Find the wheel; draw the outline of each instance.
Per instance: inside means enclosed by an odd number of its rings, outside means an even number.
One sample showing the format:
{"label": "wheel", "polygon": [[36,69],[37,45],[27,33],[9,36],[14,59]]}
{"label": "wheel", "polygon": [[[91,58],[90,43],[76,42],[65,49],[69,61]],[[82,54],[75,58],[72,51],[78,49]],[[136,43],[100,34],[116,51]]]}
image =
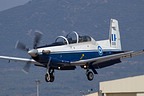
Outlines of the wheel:
{"label": "wheel", "polygon": [[54,82],[55,77],[54,76],[53,74],[46,74],[45,77],[45,81],[48,82]]}
{"label": "wheel", "polygon": [[87,79],[90,81],[92,81],[94,77],[94,74],[90,71],[88,72],[87,73]]}
{"label": "wheel", "polygon": [[50,74],[50,82],[54,82],[55,78],[53,74]]}
{"label": "wheel", "polygon": [[45,76],[45,80],[46,82],[50,82],[50,77],[47,73]]}

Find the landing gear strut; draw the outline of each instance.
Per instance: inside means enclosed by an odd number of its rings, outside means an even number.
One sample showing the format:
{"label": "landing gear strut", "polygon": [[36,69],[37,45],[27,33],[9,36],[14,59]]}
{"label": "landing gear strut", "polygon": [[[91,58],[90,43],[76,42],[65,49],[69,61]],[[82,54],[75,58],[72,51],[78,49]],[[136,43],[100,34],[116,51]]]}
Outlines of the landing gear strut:
{"label": "landing gear strut", "polygon": [[53,82],[55,78],[53,72],[54,74],[54,69],[49,68],[45,76],[45,81],[48,82]]}

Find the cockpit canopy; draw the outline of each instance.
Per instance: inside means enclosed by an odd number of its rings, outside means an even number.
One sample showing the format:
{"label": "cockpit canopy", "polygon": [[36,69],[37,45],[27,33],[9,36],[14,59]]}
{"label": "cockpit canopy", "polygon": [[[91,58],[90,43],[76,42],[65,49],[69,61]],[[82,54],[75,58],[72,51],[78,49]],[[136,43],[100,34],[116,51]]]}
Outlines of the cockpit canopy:
{"label": "cockpit canopy", "polygon": [[64,45],[73,44],[85,42],[89,42],[94,40],[92,37],[88,36],[82,36],[78,35],[78,33],[74,31],[72,32],[67,35],[65,36],[67,37],[63,36],[58,36],[55,41],[55,42],[49,45],[41,46],[37,48],[48,47],[57,46]]}
{"label": "cockpit canopy", "polygon": [[74,31],[72,32],[67,35],[65,36],[67,37],[62,36],[58,36],[55,41],[55,43],[60,43],[60,42],[64,44],[64,45],[69,44],[79,43],[84,42],[88,42],[92,40],[93,39],[89,36],[79,36],[77,32]]}

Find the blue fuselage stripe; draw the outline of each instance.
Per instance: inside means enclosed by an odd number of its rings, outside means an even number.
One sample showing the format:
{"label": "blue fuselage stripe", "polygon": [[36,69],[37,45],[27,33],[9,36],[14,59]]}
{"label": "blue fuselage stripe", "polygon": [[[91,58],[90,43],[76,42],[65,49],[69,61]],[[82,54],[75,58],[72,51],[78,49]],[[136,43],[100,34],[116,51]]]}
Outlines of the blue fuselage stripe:
{"label": "blue fuselage stripe", "polygon": [[43,56],[45,55],[42,56],[46,57],[50,57],[54,59],[60,60],[73,61],[83,60],[88,59],[100,57],[108,55],[117,54],[115,53],[120,53],[120,51],[104,51],[102,55],[98,54],[100,53],[96,51],[91,52],[87,52],[86,51],[82,52],[67,52],[61,53],[63,52],[59,53],[58,52],[56,53],[52,53],[48,55]]}

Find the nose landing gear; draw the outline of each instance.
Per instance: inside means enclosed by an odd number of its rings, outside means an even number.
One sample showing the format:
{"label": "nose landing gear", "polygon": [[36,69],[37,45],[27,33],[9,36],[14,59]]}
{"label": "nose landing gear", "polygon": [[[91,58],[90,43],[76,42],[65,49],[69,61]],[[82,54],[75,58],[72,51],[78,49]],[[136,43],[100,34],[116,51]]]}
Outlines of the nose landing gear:
{"label": "nose landing gear", "polygon": [[46,73],[45,77],[45,81],[48,82],[54,82],[55,79],[54,74],[54,69],[51,69],[51,67],[47,73]]}

